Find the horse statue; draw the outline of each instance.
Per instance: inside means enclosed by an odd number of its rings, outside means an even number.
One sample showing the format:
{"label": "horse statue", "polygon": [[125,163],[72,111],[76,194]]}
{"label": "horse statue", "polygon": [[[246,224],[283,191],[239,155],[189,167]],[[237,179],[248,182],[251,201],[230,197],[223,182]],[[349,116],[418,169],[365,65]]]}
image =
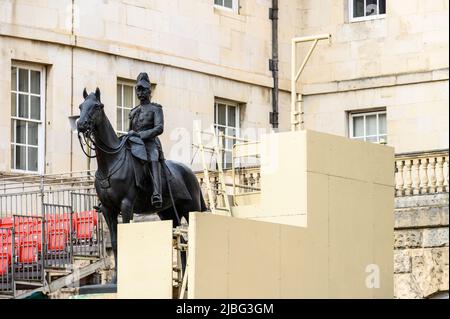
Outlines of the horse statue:
{"label": "horse statue", "polygon": [[[121,214],[123,223],[129,223],[133,218],[133,214],[157,214],[161,220],[173,220],[173,227],[179,226],[183,217],[189,222],[189,212],[195,211],[202,212],[207,210],[198,180],[191,169],[185,165],[176,161],[166,160],[162,162],[161,190],[162,206],[157,208],[151,205],[150,197],[153,191],[151,181],[143,181],[143,174],[151,178],[151,174],[145,174],[144,163],[133,154],[142,154],[143,143],[135,136],[123,136],[119,138],[104,111],[104,106],[101,102],[99,88],[93,93],[87,94],[85,88],[83,92],[84,101],[80,106],[80,116],[77,123],[78,137],[85,155],[96,158],[98,166],[96,174],[95,187],[99,199],[101,203],[98,208],[102,212],[110,232],[111,241],[116,267],[116,272],[113,278],[113,284],[117,279],[117,233],[118,215]],[[95,155],[91,156],[85,152],[82,143],[83,138],[87,145],[95,151]],[[183,255],[183,267],[187,263]],[[133,152],[137,149],[142,151]]]}

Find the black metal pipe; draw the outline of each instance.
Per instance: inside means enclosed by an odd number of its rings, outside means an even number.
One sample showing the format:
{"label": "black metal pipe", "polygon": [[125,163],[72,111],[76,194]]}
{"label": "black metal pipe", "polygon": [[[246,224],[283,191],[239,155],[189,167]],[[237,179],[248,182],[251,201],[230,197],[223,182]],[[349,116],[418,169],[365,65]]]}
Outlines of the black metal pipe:
{"label": "black metal pipe", "polygon": [[269,63],[273,78],[272,101],[272,111],[269,115],[270,119],[270,124],[272,124],[273,129],[278,129],[278,99],[279,89],[278,66],[278,4],[278,0],[272,0],[272,7],[270,10],[269,16],[272,21],[272,58]]}

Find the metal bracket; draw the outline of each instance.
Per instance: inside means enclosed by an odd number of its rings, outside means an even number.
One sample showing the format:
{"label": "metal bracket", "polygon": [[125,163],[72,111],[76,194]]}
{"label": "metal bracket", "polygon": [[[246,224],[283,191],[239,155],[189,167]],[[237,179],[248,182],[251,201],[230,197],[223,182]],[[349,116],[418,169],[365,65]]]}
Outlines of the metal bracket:
{"label": "metal bracket", "polygon": [[278,71],[278,59],[269,59],[269,70],[272,71]]}
{"label": "metal bracket", "polygon": [[269,115],[269,120],[270,124],[278,124],[278,112],[270,112]]}
{"label": "metal bracket", "polygon": [[269,8],[269,19],[272,20],[278,19],[278,9]]}

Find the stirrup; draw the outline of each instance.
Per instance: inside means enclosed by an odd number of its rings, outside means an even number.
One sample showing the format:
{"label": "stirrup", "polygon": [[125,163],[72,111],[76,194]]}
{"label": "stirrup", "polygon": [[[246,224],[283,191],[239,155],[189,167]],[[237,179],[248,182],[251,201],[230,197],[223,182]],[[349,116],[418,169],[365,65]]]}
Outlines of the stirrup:
{"label": "stirrup", "polygon": [[157,195],[152,195],[151,200],[152,206],[154,206],[156,208],[161,208],[162,206],[162,198],[160,194],[155,194]]}

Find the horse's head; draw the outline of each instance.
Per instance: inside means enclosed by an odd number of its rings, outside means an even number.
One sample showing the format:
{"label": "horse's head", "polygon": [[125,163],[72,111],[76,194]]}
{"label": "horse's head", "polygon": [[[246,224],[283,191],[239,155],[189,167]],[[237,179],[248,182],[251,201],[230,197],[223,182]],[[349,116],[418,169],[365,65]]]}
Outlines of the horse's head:
{"label": "horse's head", "polygon": [[104,106],[100,100],[100,91],[97,87],[95,93],[87,93],[86,89],[83,90],[83,94],[84,102],[80,104],[80,115],[79,119],[77,123],[77,128],[78,132],[85,134],[95,132],[95,130],[102,118],[102,111]]}

